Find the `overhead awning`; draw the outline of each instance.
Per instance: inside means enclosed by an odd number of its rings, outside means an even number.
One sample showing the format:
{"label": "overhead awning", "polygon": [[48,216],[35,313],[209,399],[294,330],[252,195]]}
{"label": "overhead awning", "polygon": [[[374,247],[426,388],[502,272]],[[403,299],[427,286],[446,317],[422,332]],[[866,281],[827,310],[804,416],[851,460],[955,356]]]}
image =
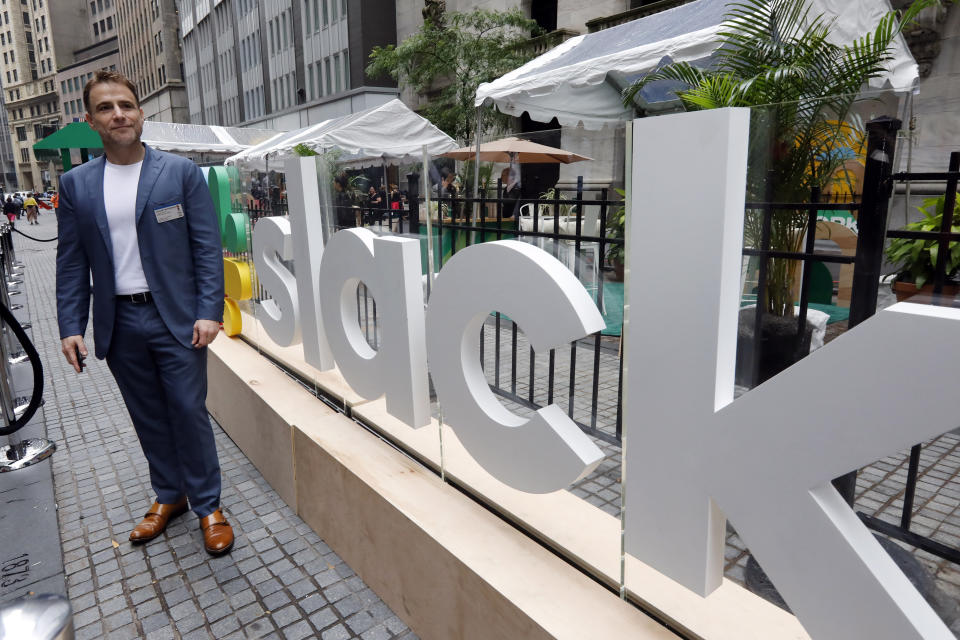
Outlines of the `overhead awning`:
{"label": "overhead awning", "polygon": [[[141,140],[152,147],[161,150],[177,152],[236,153],[277,135],[277,131],[269,130],[145,121]],[[88,149],[102,149],[102,142],[99,135],[85,122],[73,122],[44,138],[33,145],[34,150]]]}
{"label": "overhead awning", "polygon": [[[684,61],[705,66],[718,46],[719,35],[729,0],[697,0],[692,2],[605,30],[573,38],[493,82],[481,84],[475,95],[475,105],[494,106],[503,113],[519,116],[526,112],[532,119],[547,122],[556,117],[561,124],[595,129],[634,117],[633,109],[623,107],[621,93],[624,84],[651,72],[664,63]],[[844,45],[873,30],[881,17],[891,10],[889,0],[810,0],[812,15],[822,14],[834,20],[829,41]],[[876,88],[890,87],[897,91],[909,91],[918,76],[917,65],[901,35],[897,40],[887,73],[876,81]]]}
{"label": "overhead awning", "polygon": [[141,140],[153,148],[174,152],[230,153],[234,154],[276,136],[278,132],[273,130],[162,122],[146,120]]}
{"label": "overhead awning", "polygon": [[301,145],[319,153],[338,149],[341,154],[337,159],[339,164],[357,167],[385,164],[403,164],[419,161],[424,145],[433,156],[454,149],[458,146],[453,139],[422,117],[412,111],[399,100],[395,99],[382,105],[360,112],[328,120],[297,130],[282,134],[227,159],[225,165],[252,164],[261,170],[271,167],[280,169],[284,160],[295,156],[294,147]]}
{"label": "overhead awning", "polygon": [[37,142],[32,147],[37,150],[84,149],[93,149],[102,148],[102,142],[99,135],[85,122],[73,122]]}

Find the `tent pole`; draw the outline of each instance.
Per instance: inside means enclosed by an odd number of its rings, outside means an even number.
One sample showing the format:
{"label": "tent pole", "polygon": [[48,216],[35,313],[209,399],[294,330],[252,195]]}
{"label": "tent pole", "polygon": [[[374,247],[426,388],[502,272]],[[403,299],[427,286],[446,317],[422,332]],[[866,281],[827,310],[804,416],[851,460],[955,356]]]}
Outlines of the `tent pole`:
{"label": "tent pole", "polygon": [[386,202],[381,201],[381,206],[387,210],[388,225],[388,229],[392,231],[392,212],[390,208],[389,199],[388,171],[385,159],[382,166],[383,174],[383,191],[386,201]]}
{"label": "tent pole", "polygon": [[[424,205],[426,225],[427,255],[427,275],[426,298],[429,302],[433,282],[435,268],[434,259],[434,246],[432,228],[432,217],[430,193],[431,188],[427,146],[423,144],[422,151],[422,167],[423,183]],[[438,204],[438,215],[442,215]]]}
{"label": "tent pole", "polygon": [[[479,200],[479,191],[480,187],[479,182],[480,146],[481,135],[482,107],[478,106],[476,110],[475,156],[474,171],[474,196],[475,200],[473,210],[473,215],[472,226],[476,227],[478,223],[480,205]],[[475,230],[471,234],[471,244],[476,243]]]}
{"label": "tent pole", "polygon": [[72,169],[72,165],[70,153],[70,149],[66,148],[59,149],[60,150],[64,173]]}

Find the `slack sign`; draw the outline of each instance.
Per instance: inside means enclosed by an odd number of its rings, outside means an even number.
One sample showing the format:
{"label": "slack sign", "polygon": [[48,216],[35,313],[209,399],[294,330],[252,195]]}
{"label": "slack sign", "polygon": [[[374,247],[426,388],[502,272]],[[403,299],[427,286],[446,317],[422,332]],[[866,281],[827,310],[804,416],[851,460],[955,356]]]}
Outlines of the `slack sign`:
{"label": "slack sign", "polygon": [[[634,121],[633,186],[628,262],[624,397],[625,551],[704,597],[720,586],[727,517],[814,638],[948,639],[954,637],[829,483],[829,479],[958,426],[960,399],[953,388],[960,377],[960,310],[901,303],[882,312],[734,402],[733,395],[749,111],[732,108]],[[324,243],[320,210],[329,210],[329,194],[318,192],[314,159],[300,158],[286,163],[290,218],[262,218],[256,226],[252,245],[258,278],[273,299],[262,302],[264,330],[284,347],[302,341],[306,361],[322,371],[337,367],[359,396],[385,399],[387,411],[414,429],[429,425],[428,364],[446,421],[472,456],[492,475],[518,490],[539,493],[562,489],[594,469],[603,453],[553,404],[526,419],[507,410],[490,391],[480,365],[478,331],[490,311],[501,311],[517,322],[537,351],[558,347],[602,329],[603,319],[579,281],[550,255],[524,242],[502,241],[474,245],[457,253],[442,269],[426,308],[422,293],[419,241],[376,236],[364,229],[343,230]],[[382,319],[382,347],[374,352],[364,340],[356,315],[356,287],[362,281],[371,291]],[[921,415],[899,398],[930,398]],[[283,266],[294,259],[295,275]]]}

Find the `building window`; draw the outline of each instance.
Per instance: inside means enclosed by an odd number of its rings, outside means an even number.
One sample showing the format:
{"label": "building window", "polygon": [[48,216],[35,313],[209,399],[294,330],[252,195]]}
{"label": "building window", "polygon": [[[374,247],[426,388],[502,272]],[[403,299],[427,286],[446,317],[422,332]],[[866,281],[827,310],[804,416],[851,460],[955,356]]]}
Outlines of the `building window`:
{"label": "building window", "polygon": [[16,129],[17,140],[21,142],[26,141],[27,138],[26,133],[26,128],[22,126],[18,126]]}
{"label": "building window", "polygon": [[108,31],[113,29],[113,16],[109,16],[106,19],[106,23]]}
{"label": "building window", "polygon": [[99,36],[99,26],[97,22],[93,23],[93,31],[95,36]]}
{"label": "building window", "polygon": [[332,94],[332,85],[331,64],[330,59],[331,58],[327,57],[324,62],[325,72],[325,77],[326,95]]}
{"label": "building window", "polygon": [[282,28],[283,48],[286,49],[288,48],[288,33],[287,16],[287,12],[285,11],[281,14],[282,22]]}
{"label": "building window", "polygon": [[29,149],[27,148],[21,148],[21,161],[27,164],[30,160],[29,155]]}
{"label": "building window", "polygon": [[342,76],[340,62],[340,58],[339,54],[334,54],[333,58],[333,62],[335,73],[335,90],[338,94],[342,89]]}
{"label": "building window", "polygon": [[323,16],[323,25],[324,27],[328,26],[329,22],[328,4],[328,0],[321,0],[322,4]]}
{"label": "building window", "polygon": [[331,21],[335,23],[338,19],[338,5],[337,0],[330,0],[331,9]]}

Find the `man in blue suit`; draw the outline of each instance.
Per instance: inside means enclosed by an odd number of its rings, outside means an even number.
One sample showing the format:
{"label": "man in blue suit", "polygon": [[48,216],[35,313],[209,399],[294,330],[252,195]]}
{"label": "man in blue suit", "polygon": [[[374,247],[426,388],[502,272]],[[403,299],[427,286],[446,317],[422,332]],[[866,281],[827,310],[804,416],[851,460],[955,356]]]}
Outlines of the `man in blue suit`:
{"label": "man in blue suit", "polygon": [[140,142],[144,117],[133,84],[121,74],[101,70],[85,85],[86,120],[103,140],[104,155],[70,171],[61,177],[58,215],[57,296],[58,318],[63,354],[79,374],[88,351],[83,339],[88,319],[92,278],[94,338],[97,358],[105,359],[120,389],[146,457],[156,501],[130,536],[132,542],[144,542],[160,535],[171,519],[192,508],[199,518],[206,550],[213,554],[227,553],[233,544],[233,532],[219,508],[221,480],[213,433],[205,408],[207,345],[217,336],[223,308],[223,273],[218,224],[206,184],[197,165],[186,159],[151,149]]}

